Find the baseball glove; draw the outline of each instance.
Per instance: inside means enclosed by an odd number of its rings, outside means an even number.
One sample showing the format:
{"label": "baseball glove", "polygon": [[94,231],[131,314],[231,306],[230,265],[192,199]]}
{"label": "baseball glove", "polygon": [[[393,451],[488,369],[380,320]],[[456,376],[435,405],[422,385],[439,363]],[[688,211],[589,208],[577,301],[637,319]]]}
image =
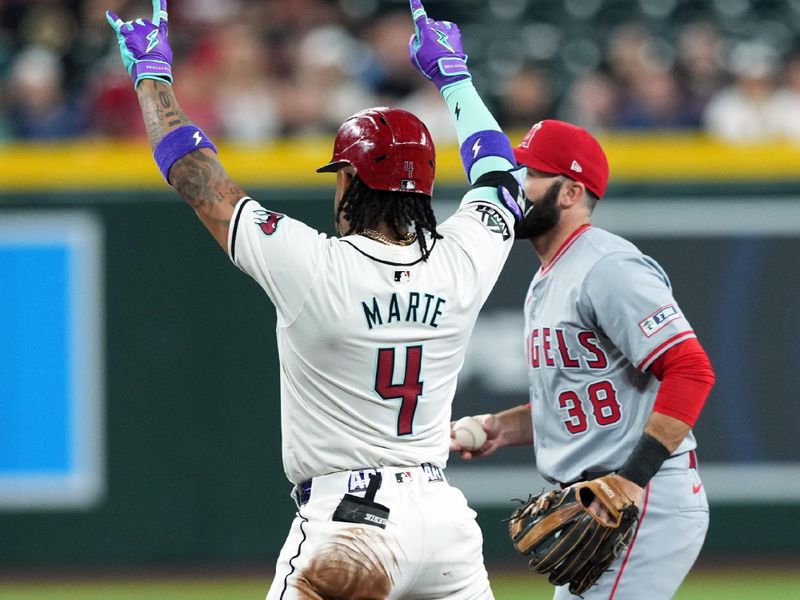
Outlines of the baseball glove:
{"label": "baseball glove", "polygon": [[[621,489],[618,482],[619,476],[612,474],[568,487],[532,496],[512,513],[509,522],[509,533],[517,552],[530,557],[529,564],[536,572],[548,575],[549,582],[558,586],[569,584],[570,594],[580,595],[592,586],[626,548],[634,536],[638,522],[638,509],[633,502]],[[596,499],[608,512],[608,522],[589,512],[588,507]]]}

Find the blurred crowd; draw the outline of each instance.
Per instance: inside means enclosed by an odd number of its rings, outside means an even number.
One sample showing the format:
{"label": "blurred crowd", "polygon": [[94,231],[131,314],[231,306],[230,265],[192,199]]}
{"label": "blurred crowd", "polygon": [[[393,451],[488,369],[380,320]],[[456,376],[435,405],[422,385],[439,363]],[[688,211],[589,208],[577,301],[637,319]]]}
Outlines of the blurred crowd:
{"label": "blurred crowd", "polygon": [[[693,12],[674,20],[688,0],[628,0],[636,12],[622,10],[615,0],[559,0],[559,12],[548,22],[525,16],[535,0],[432,0],[427,3],[432,17],[453,17],[462,27],[476,84],[504,127],[519,132],[542,118],[560,117],[593,130],[702,130],[736,143],[788,138],[800,144],[800,48],[796,47],[800,25],[800,0],[773,0],[770,18],[762,18],[750,0],[692,0]],[[378,105],[400,106],[420,115],[439,142],[452,141],[456,134],[437,92],[409,66],[407,46],[412,27],[405,0],[172,0],[169,7],[176,94],[185,112],[213,137],[240,143],[260,143],[284,136],[311,136],[333,132],[344,118],[362,108]],[[130,81],[122,69],[115,36],[104,18],[110,8],[126,19],[151,16],[151,4],[145,0],[0,0],[0,141],[82,138],[130,138],[144,136],[144,129]],[[602,32],[592,25],[613,4],[618,18]],[[747,25],[731,26],[731,14]]]}

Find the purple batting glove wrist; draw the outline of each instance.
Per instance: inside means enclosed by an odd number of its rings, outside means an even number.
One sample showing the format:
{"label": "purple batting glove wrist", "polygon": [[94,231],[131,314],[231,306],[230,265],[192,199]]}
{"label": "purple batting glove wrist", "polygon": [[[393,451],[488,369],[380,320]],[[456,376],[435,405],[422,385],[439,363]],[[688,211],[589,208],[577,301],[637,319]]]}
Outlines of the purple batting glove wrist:
{"label": "purple batting glove wrist", "polygon": [[521,221],[523,217],[523,212],[518,202],[518,199],[513,196],[505,186],[498,186],[498,190],[504,204],[513,214],[516,221]]}
{"label": "purple batting glove wrist", "polygon": [[444,57],[439,59],[438,64],[438,69],[431,74],[430,78],[440,91],[447,86],[460,81],[471,79],[471,75],[468,69],[465,58],[455,57]]}
{"label": "purple batting glove wrist", "polygon": [[172,77],[170,64],[165,62],[154,60],[139,60],[133,64],[130,75],[136,87],[144,79],[153,79],[165,81],[171,84],[173,79]]}
{"label": "purple batting glove wrist", "polygon": [[117,36],[123,65],[130,74],[135,86],[143,79],[158,79],[172,84],[171,64],[173,56],[168,39],[168,18],[166,0],[153,0],[153,20],[141,19],[126,22],[113,12],[107,10],[106,17]]}

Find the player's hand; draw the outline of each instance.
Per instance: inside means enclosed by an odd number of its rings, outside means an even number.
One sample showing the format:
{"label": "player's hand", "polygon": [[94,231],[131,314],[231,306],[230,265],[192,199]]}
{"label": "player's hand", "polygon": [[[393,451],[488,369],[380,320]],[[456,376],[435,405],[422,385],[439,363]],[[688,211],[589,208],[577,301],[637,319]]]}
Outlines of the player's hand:
{"label": "player's hand", "polygon": [[[644,490],[638,485],[619,475],[614,475],[617,481],[621,490],[628,496],[641,511],[644,497]],[[589,504],[588,511],[599,518],[603,522],[607,522],[611,521],[611,515],[605,506],[595,499]]]}
{"label": "player's hand", "polygon": [[141,19],[125,22],[117,15],[110,11],[106,11],[106,18],[117,35],[123,64],[130,75],[136,88],[142,79],[154,79],[171,83],[173,79],[171,73],[172,51],[168,42],[168,17],[166,0],[152,0],[153,8],[152,21]]}
{"label": "player's hand", "polygon": [[500,199],[513,214],[516,222],[522,221],[533,206],[527,198],[525,194],[525,180],[528,168],[523,165],[509,171],[517,182],[519,187],[517,188],[516,193],[512,193],[506,186],[498,186],[498,191]]}
{"label": "player's hand", "polygon": [[412,65],[422,74],[433,82],[440,91],[451,84],[472,78],[466,65],[467,56],[463,49],[460,30],[454,23],[447,21],[435,21],[428,18],[421,0],[409,0],[416,32],[411,38],[409,44],[409,52]]}
{"label": "player's hand", "polygon": [[474,418],[480,422],[487,435],[487,440],[481,448],[476,450],[466,450],[456,441],[454,427],[455,421],[450,422],[450,431],[451,435],[450,444],[450,452],[459,452],[463,460],[470,460],[473,458],[484,457],[493,453],[499,448],[504,445],[500,438],[500,422],[493,414],[475,415]]}

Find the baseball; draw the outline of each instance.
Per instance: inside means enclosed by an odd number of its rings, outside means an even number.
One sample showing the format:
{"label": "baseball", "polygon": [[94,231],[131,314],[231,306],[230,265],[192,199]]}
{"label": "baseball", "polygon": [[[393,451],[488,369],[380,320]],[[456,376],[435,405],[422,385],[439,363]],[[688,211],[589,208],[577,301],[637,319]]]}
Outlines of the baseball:
{"label": "baseball", "polygon": [[481,422],[473,417],[469,416],[465,416],[458,420],[454,425],[455,440],[461,446],[463,450],[476,450],[482,447],[485,443],[487,439],[487,435],[482,426]]}

